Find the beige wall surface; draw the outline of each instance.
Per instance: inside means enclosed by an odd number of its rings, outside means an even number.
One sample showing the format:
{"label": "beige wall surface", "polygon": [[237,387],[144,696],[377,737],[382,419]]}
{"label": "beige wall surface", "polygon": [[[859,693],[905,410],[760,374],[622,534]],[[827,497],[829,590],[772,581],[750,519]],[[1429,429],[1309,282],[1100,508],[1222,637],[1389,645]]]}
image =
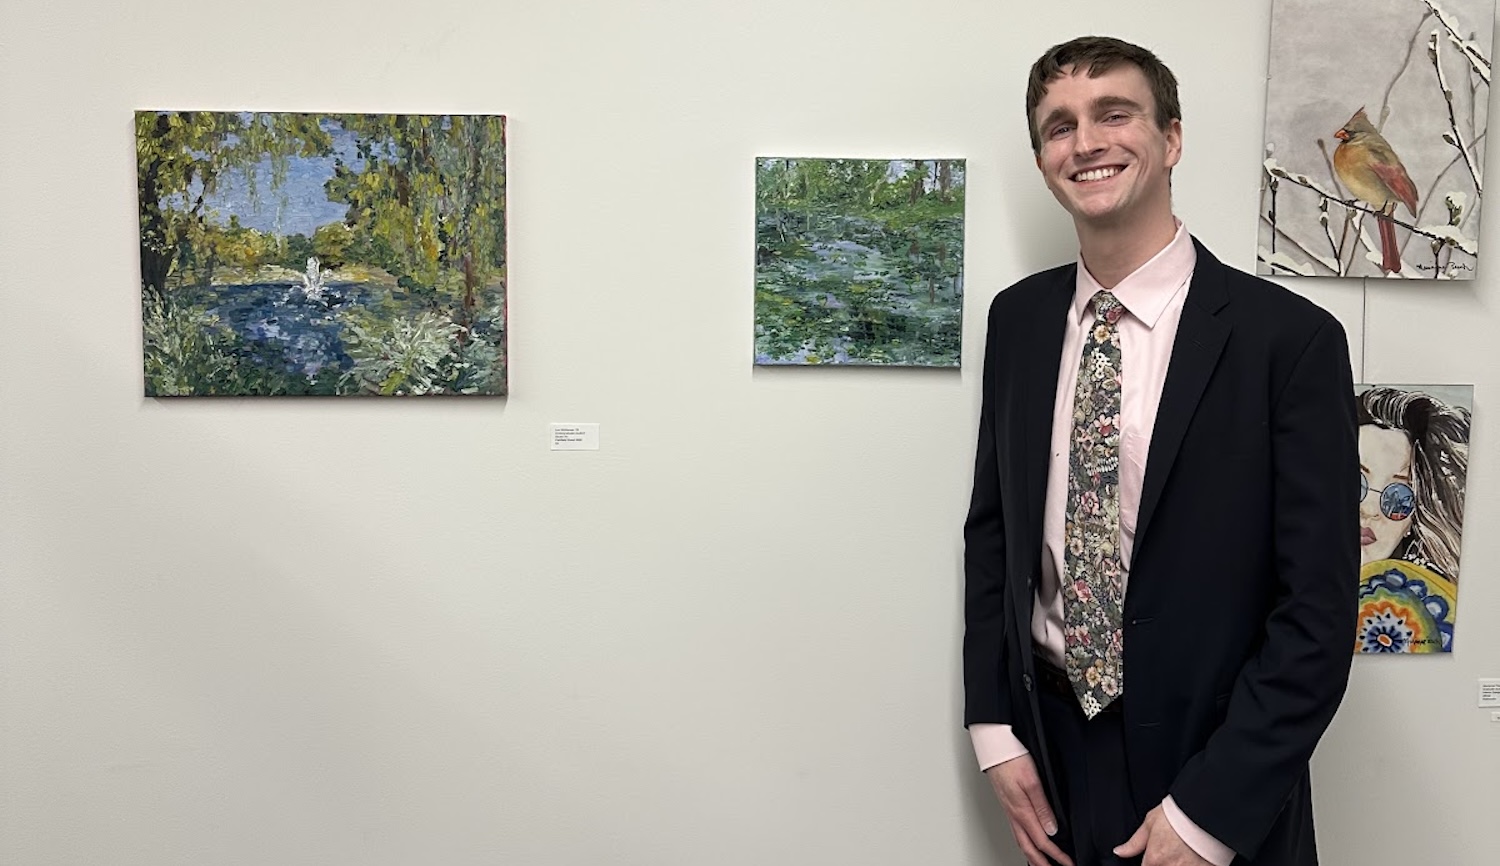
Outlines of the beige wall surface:
{"label": "beige wall surface", "polygon": [[[1072,228],[1036,176],[1021,117],[1025,68],[1046,46],[1084,32],[1113,33],[1154,47],[1183,80],[1186,157],[1174,176],[1178,214],[1226,262],[1254,269],[1269,3],[726,2],[152,2],[0,2],[0,864],[176,864],[1020,864],[960,729],[960,528],[969,489],[986,302],[1015,279],[1073,255]],[[503,113],[509,117],[511,397],[468,401],[143,399],[132,110],[154,108]],[[1475,678],[1500,676],[1500,512],[1490,398],[1500,387],[1500,270],[1483,257],[1477,280],[1458,284],[1294,283],[1348,328],[1359,380],[1473,383],[1476,407],[1457,649],[1450,657],[1358,658],[1347,701],[1314,762],[1321,842],[1329,866],[1396,863],[1493,864],[1489,833],[1500,810],[1500,726],[1476,706]],[[753,168],[756,155],[968,158],[967,297],[962,371],[752,368]],[[549,452],[549,422],[600,422],[599,452]],[[1486,219],[1483,245],[1500,244],[1500,220]]]}

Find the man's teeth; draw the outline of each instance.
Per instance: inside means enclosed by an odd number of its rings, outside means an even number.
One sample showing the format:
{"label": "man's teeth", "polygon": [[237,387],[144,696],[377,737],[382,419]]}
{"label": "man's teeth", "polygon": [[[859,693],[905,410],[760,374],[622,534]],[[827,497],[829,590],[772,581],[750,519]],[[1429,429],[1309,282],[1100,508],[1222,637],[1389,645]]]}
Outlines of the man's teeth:
{"label": "man's teeth", "polygon": [[1117,167],[1111,167],[1107,168],[1100,168],[1079,173],[1074,176],[1074,180],[1082,182],[1100,180],[1113,176],[1121,170]]}

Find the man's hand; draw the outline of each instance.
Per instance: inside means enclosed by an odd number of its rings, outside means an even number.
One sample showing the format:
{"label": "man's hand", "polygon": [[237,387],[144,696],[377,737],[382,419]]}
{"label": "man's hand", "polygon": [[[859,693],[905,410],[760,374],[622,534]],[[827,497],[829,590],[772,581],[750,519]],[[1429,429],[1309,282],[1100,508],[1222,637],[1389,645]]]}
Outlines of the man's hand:
{"label": "man's hand", "polygon": [[1050,837],[1057,832],[1056,818],[1044,795],[1033,759],[1027,754],[998,764],[985,771],[990,783],[1007,814],[1014,837],[1030,866],[1048,866],[1048,857],[1062,866],[1073,866],[1072,862],[1053,841]]}
{"label": "man's hand", "polygon": [[1128,841],[1113,850],[1118,857],[1128,858],[1144,855],[1141,866],[1211,866],[1210,862],[1202,858],[1180,838],[1166,817],[1161,806],[1157,806],[1148,813],[1141,826]]}

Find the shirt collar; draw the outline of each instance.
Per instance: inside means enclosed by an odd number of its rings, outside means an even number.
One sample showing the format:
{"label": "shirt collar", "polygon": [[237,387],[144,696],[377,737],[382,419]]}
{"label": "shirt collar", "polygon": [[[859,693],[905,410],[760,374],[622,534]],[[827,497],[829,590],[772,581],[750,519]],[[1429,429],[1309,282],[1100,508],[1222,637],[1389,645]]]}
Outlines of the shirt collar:
{"label": "shirt collar", "polygon": [[[1153,328],[1175,295],[1186,286],[1196,265],[1196,251],[1184,224],[1179,221],[1172,241],[1154,256],[1125,278],[1112,290],[1126,311],[1149,328]],[[1093,296],[1104,289],[1088,271],[1080,257],[1078,262],[1076,284],[1072,307],[1076,320],[1083,321]]]}

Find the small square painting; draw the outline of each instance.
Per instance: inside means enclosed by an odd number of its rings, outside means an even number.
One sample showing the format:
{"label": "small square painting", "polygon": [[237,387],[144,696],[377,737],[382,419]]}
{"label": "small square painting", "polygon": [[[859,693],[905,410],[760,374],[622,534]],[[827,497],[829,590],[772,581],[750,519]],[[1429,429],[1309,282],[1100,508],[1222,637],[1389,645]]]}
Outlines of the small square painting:
{"label": "small square painting", "polygon": [[965,160],[761,158],[756,165],[755,364],[762,365],[871,365],[957,368],[960,358],[964,228]]}

